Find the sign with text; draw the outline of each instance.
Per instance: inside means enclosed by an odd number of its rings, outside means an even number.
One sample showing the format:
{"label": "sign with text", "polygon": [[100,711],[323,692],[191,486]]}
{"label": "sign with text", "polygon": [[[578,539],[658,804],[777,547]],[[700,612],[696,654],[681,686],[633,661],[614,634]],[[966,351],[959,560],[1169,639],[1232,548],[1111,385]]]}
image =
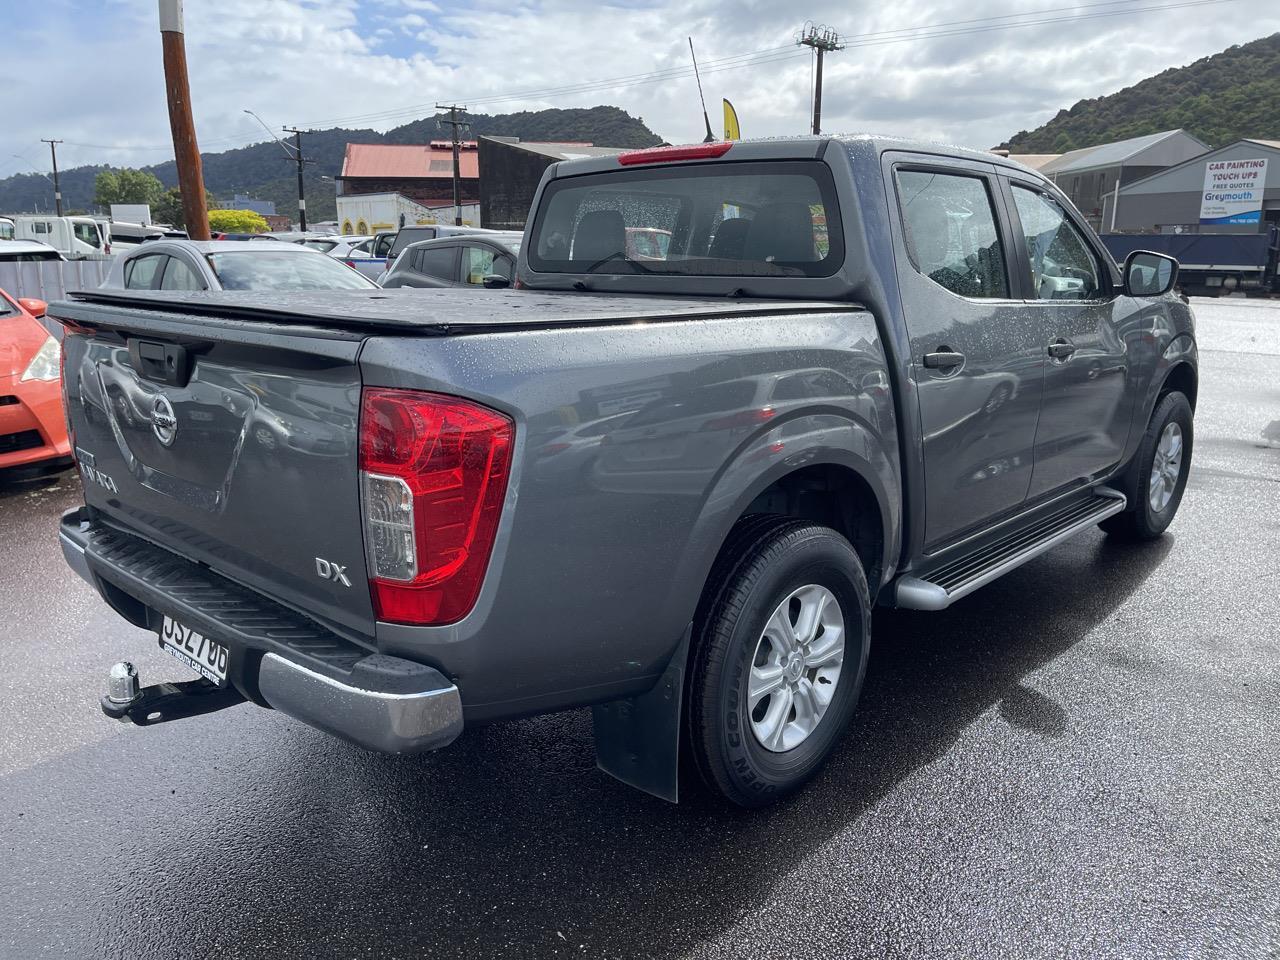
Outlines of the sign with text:
{"label": "sign with text", "polygon": [[1206,163],[1200,218],[1201,224],[1258,224],[1261,220],[1268,159],[1250,159],[1210,161]]}

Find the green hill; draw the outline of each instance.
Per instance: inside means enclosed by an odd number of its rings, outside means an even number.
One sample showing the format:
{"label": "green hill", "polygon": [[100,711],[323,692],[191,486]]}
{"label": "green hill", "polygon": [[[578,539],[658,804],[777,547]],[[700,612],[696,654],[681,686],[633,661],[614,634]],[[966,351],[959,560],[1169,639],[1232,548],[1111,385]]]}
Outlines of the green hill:
{"label": "green hill", "polygon": [[[617,107],[603,105],[590,108],[549,110],[498,115],[468,114],[472,135],[506,135],[528,140],[588,141],[602,146],[641,147],[657,145],[662,140],[643,123]],[[296,166],[273,140],[223,152],[202,154],[206,190],[218,198],[229,198],[238,192],[276,202],[278,212],[292,214],[296,209]],[[369,129],[332,128],[304,133],[303,154],[316,162],[307,166],[308,215],[318,221],[336,217],[333,184],[322,181],[321,176],[336,177],[340,172],[346,143],[421,143],[449,136],[438,128],[434,117],[417,120],[382,133]],[[39,174],[22,174],[0,179],[0,212],[28,212],[52,207],[50,182]],[[88,210],[93,203],[94,177],[106,167],[93,164],[60,171],[60,181],[66,210]],[[152,172],[167,186],[178,185],[173,160],[141,168]]]}
{"label": "green hill", "polygon": [[1177,128],[1184,129],[1212,146],[1221,146],[1241,138],[1280,139],[1280,33],[1225,50],[1183,67],[1169,69],[1111,95],[1081,101],[1035,130],[1018,132],[1001,146],[1017,153],[1055,153]]}

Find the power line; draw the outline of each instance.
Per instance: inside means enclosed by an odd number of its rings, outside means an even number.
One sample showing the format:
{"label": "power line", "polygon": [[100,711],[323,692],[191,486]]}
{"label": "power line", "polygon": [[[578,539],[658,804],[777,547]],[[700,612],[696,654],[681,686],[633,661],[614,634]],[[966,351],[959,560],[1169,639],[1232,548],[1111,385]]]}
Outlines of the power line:
{"label": "power line", "polygon": [[[974,18],[850,35],[842,40],[847,49],[987,33],[1013,29],[1092,20],[1110,17],[1238,2],[1240,0],[1180,0],[1152,3],[1148,0],[1100,0],[1092,3],[1047,8],[1019,13]],[[638,86],[691,77],[695,74],[687,65],[667,69],[549,87],[531,89],[470,99],[470,105],[491,105],[520,100],[553,99],[629,86]],[[804,57],[813,59],[812,51],[797,52],[793,43],[705,61],[701,64],[701,73],[708,74],[787,61]],[[306,126],[313,128],[360,122],[389,121],[431,109],[431,104],[418,104],[377,112],[313,121]],[[120,151],[172,151],[172,144],[108,145],[66,141],[66,145],[90,149]],[[204,141],[204,147],[232,144],[229,149],[254,145],[258,142],[237,136]],[[1060,17],[1047,17],[1043,15],[1082,9],[1088,12]]]}
{"label": "power line", "polygon": [[[848,47],[872,46],[990,32],[1064,22],[1071,22],[1157,11],[1235,2],[1240,0],[1192,0],[1133,7],[1146,0],[1104,0],[1076,7],[1058,7],[1026,12],[851,35],[845,41]],[[469,99],[470,105],[493,104],[515,100],[546,99],[626,86],[635,86],[691,77],[694,73],[687,65],[662,70],[544,88],[533,88],[511,93]],[[788,60],[809,54],[798,54],[789,46],[770,48],[704,62],[701,73],[709,73]],[[426,104],[417,104],[365,114],[312,121],[311,126],[341,125],[346,123],[386,121],[421,112],[430,106]],[[1083,8],[1120,7],[1124,9],[1098,10],[1064,17],[1046,18],[1039,15]],[[944,28],[967,25],[965,29],[953,30]]]}

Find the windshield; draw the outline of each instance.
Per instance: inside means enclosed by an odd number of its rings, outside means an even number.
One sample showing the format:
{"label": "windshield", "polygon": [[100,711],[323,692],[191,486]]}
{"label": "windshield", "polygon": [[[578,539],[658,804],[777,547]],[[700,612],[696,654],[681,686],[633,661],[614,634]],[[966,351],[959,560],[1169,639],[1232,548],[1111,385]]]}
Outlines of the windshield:
{"label": "windshield", "polygon": [[338,241],[334,240],[318,239],[310,239],[302,242],[302,245],[314,250],[324,253],[327,253],[337,246]]}
{"label": "windshield", "polygon": [[13,222],[6,220],[0,220],[0,239],[9,240],[14,239],[15,233],[15,226]]}
{"label": "windshield", "polygon": [[206,256],[224,290],[280,290],[376,288],[376,284],[337,260],[325,256],[296,253],[274,253],[258,248],[251,250],[213,253]]}
{"label": "windshield", "polygon": [[529,262],[534,271],[567,273],[672,274],[691,276],[830,276],[839,269],[843,256],[833,184],[826,166],[816,161],[783,161],[672,167],[651,167],[552,181],[544,193],[530,237]]}

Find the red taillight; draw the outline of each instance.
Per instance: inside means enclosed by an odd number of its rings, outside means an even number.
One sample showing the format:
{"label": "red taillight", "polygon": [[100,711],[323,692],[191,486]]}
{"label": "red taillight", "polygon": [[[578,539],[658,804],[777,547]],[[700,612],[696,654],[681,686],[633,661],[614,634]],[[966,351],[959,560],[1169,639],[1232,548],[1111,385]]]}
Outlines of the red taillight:
{"label": "red taillight", "polygon": [[360,430],[360,462],[365,539],[372,598],[379,620],[413,624],[447,624],[463,618],[473,607],[487,567],[499,521],[511,463],[514,423],[502,413],[459,398],[417,391],[367,388],[363,391]]}
{"label": "red taillight", "polygon": [[345,265],[351,268],[356,268],[356,263],[352,260],[348,259],[344,261]]}
{"label": "red taillight", "polygon": [[618,162],[623,166],[631,165],[715,158],[722,156],[732,147],[734,141],[720,141],[710,143],[669,146],[623,152],[617,155]]}

